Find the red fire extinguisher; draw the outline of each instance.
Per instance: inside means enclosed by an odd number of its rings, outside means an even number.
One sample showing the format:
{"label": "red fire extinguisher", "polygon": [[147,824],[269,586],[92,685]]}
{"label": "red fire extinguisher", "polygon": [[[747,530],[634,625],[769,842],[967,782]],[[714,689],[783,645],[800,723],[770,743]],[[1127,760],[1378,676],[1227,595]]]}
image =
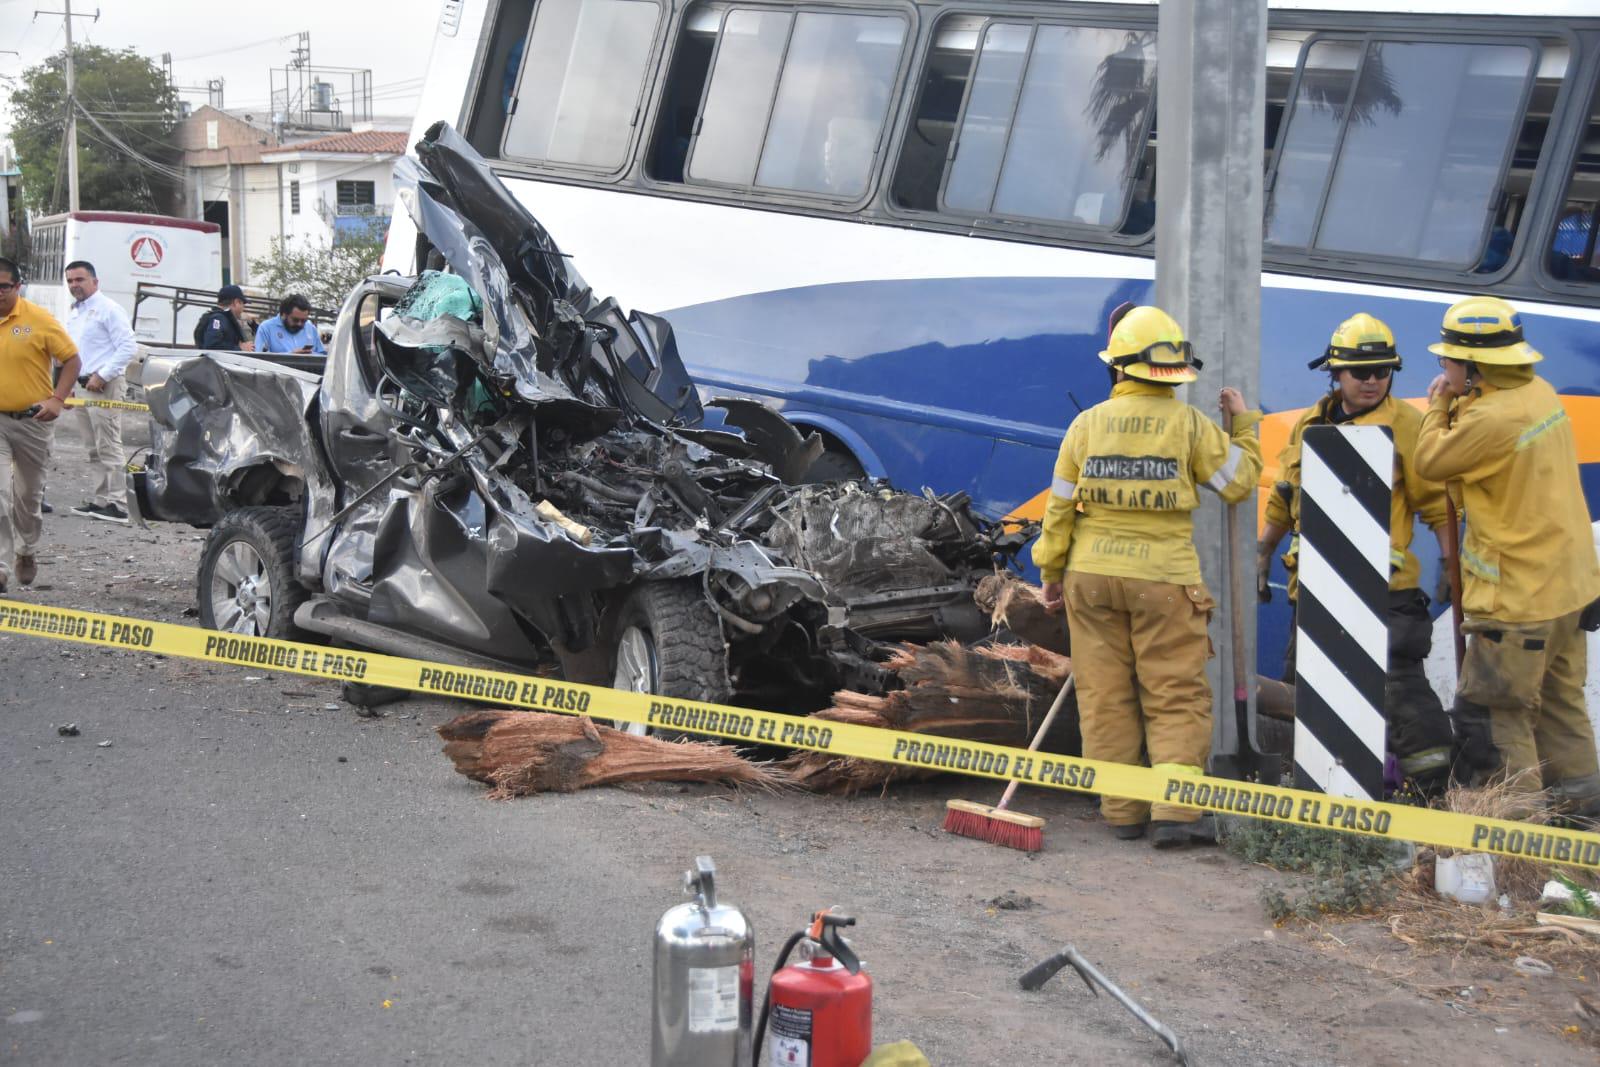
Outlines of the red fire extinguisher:
{"label": "red fire extinguisher", "polygon": [[[855,924],[856,919],[821,910],[814,914],[810,928],[792,934],[781,950],[770,981],[754,1041],[754,1067],[763,1067],[763,1054],[769,1067],[858,1067],[872,1052],[872,980],[861,969],[860,961],[838,931]],[[785,965],[798,944],[802,960],[794,965]]]}

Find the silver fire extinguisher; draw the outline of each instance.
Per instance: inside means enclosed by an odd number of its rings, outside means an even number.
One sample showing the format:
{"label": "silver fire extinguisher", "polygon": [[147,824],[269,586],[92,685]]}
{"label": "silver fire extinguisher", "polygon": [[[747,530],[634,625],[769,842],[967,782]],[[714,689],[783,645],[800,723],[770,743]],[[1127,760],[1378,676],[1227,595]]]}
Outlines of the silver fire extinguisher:
{"label": "silver fire extinguisher", "polygon": [[696,857],[695,869],[685,873],[686,890],[695,900],[669,909],[657,924],[654,943],[652,1067],[745,1067],[751,1060],[753,961],[754,933],[742,910],[716,901],[714,864],[709,856]]}

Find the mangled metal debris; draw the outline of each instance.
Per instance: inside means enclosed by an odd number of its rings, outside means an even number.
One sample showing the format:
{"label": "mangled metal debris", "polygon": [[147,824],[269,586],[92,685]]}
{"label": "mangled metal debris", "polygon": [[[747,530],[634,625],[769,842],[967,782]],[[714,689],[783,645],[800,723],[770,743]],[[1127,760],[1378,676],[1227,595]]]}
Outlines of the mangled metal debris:
{"label": "mangled metal debris", "polygon": [[337,642],[448,662],[559,671],[567,678],[696,699],[743,702],[795,712],[819,710],[840,687],[880,693],[895,683],[880,665],[898,641],[980,637],[988,625],[971,601],[976,581],[1013,557],[1032,532],[980,519],[964,496],[915,495],[863,484],[799,485],[822,445],[751,400],[718,401],[711,421],[680,359],[670,322],[596,297],[555,243],[454,130],[440,123],[396,169],[397,196],[418,225],[420,276],[368,278],[345,303],[321,379],[238,356],[153,354],[144,378],[153,416],[152,451],[132,494],[144,516],[211,527],[199,579],[202,623],[280,637],[311,630]]}

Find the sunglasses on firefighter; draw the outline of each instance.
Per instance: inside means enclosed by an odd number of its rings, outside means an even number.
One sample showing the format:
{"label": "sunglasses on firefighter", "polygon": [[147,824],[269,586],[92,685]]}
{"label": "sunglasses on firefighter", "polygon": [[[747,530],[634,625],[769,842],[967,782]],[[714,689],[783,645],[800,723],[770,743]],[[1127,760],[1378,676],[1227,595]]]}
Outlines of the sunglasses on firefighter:
{"label": "sunglasses on firefighter", "polygon": [[1343,369],[1358,381],[1366,381],[1374,379],[1381,381],[1389,379],[1393,370],[1393,367],[1382,367],[1360,368],[1348,367]]}

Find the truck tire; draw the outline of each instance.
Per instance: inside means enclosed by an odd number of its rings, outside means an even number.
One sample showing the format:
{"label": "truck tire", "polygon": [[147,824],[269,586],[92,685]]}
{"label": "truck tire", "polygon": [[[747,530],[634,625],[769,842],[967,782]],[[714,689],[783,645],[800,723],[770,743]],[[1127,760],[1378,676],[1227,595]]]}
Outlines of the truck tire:
{"label": "truck tire", "polygon": [[301,528],[297,508],[249,507],[228,512],[212,529],[205,543],[198,572],[198,602],[200,622],[207,628],[250,636],[296,639],[304,636],[292,621],[296,610],[307,598],[307,591],[294,579],[296,542]]}
{"label": "truck tire", "polygon": [[[724,703],[733,691],[728,673],[727,650],[719,620],[695,581],[665,581],[644,583],[628,595],[617,616],[613,649],[613,688],[710,703]],[[612,723],[617,729],[641,735],[653,732],[647,727],[618,720]],[[656,735],[676,737],[685,735],[656,731]]]}

